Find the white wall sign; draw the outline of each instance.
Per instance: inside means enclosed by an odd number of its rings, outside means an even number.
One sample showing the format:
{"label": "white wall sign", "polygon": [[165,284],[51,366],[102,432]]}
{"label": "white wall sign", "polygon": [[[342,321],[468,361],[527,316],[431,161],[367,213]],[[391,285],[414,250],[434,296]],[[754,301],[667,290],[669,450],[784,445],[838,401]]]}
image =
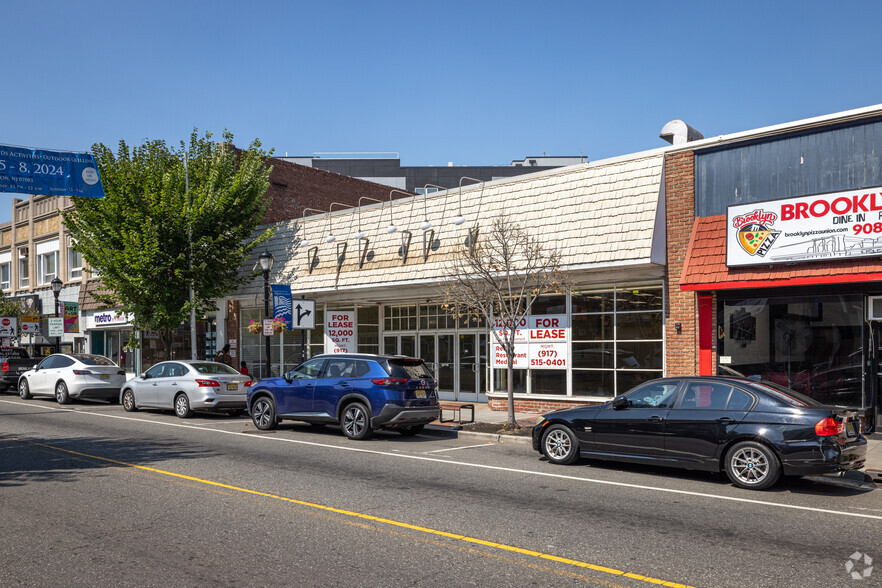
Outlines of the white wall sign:
{"label": "white wall sign", "polygon": [[132,314],[119,314],[114,310],[107,310],[105,311],[96,311],[86,315],[85,319],[86,329],[92,329],[115,326],[126,325],[130,323],[132,319]]}
{"label": "white wall sign", "polygon": [[48,337],[62,337],[63,335],[64,321],[63,317],[48,317]]}
{"label": "white wall sign", "polygon": [[355,311],[330,311],[326,314],[325,333],[325,353],[356,353],[356,332]]}
{"label": "white wall sign", "polygon": [[9,337],[13,338],[17,337],[17,317],[0,317],[0,337]]}
{"label": "white wall sign", "polygon": [[840,192],[727,207],[726,266],[761,265],[850,258],[882,255],[882,186],[858,191]]}

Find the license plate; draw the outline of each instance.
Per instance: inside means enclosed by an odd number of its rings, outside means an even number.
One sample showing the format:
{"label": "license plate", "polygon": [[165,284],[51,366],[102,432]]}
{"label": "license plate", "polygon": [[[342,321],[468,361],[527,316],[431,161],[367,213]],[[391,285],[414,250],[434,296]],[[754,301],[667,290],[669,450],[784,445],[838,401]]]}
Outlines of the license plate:
{"label": "license plate", "polygon": [[226,389],[229,391],[234,391],[238,389],[238,384],[232,383],[227,383],[226,385]]}
{"label": "license plate", "polygon": [[854,437],[857,435],[854,423],[850,421],[846,423],[846,433],[848,437]]}
{"label": "license plate", "polygon": [[103,380],[109,380],[109,375],[105,374],[101,374],[100,377]]}
{"label": "license plate", "polygon": [[424,390],[417,390],[416,389],[415,394],[417,398],[426,398],[426,391]]}

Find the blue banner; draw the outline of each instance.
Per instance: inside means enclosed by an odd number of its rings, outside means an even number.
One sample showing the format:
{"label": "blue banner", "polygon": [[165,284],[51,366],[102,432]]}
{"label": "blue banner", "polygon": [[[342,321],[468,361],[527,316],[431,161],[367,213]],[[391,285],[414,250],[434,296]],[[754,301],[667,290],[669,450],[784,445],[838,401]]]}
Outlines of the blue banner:
{"label": "blue banner", "polygon": [[0,145],[0,192],[24,193],[37,195],[74,196],[93,198],[103,198],[105,193],[92,155],[88,153],[59,152]]}
{"label": "blue banner", "polygon": [[285,320],[287,329],[290,330],[292,327],[292,295],[290,285],[272,285],[273,309],[273,318],[281,318]]}

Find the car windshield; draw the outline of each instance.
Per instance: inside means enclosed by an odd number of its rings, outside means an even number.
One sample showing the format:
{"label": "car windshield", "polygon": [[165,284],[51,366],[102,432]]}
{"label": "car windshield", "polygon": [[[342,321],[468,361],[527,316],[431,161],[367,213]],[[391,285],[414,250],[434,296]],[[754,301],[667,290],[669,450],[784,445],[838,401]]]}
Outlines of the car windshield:
{"label": "car windshield", "polygon": [[224,364],[211,362],[205,362],[203,363],[194,363],[190,364],[192,368],[202,374],[222,374],[237,375],[240,373],[233,368]]}
{"label": "car windshield", "polygon": [[405,359],[394,359],[387,361],[386,371],[393,377],[398,377],[411,379],[434,378],[423,361],[418,359],[409,360]]}
{"label": "car windshield", "polygon": [[79,354],[71,356],[81,363],[86,365],[105,366],[116,366],[115,363],[106,357],[100,355],[84,354]]}
{"label": "car windshield", "polygon": [[790,406],[798,407],[822,405],[822,403],[793,390],[776,384],[772,382],[764,381],[762,382],[752,382],[751,386],[759,389]]}

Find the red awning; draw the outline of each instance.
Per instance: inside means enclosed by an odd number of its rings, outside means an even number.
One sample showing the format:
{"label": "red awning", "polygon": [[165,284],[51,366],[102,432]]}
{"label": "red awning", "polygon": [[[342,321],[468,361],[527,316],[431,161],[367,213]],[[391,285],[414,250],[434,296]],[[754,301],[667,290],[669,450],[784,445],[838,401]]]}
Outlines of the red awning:
{"label": "red awning", "polygon": [[[882,281],[882,260],[876,258],[769,265],[730,268],[726,266],[726,215],[695,218],[680,281],[680,290],[697,291],[785,286],[793,286]],[[669,234],[668,243],[675,242]]]}

